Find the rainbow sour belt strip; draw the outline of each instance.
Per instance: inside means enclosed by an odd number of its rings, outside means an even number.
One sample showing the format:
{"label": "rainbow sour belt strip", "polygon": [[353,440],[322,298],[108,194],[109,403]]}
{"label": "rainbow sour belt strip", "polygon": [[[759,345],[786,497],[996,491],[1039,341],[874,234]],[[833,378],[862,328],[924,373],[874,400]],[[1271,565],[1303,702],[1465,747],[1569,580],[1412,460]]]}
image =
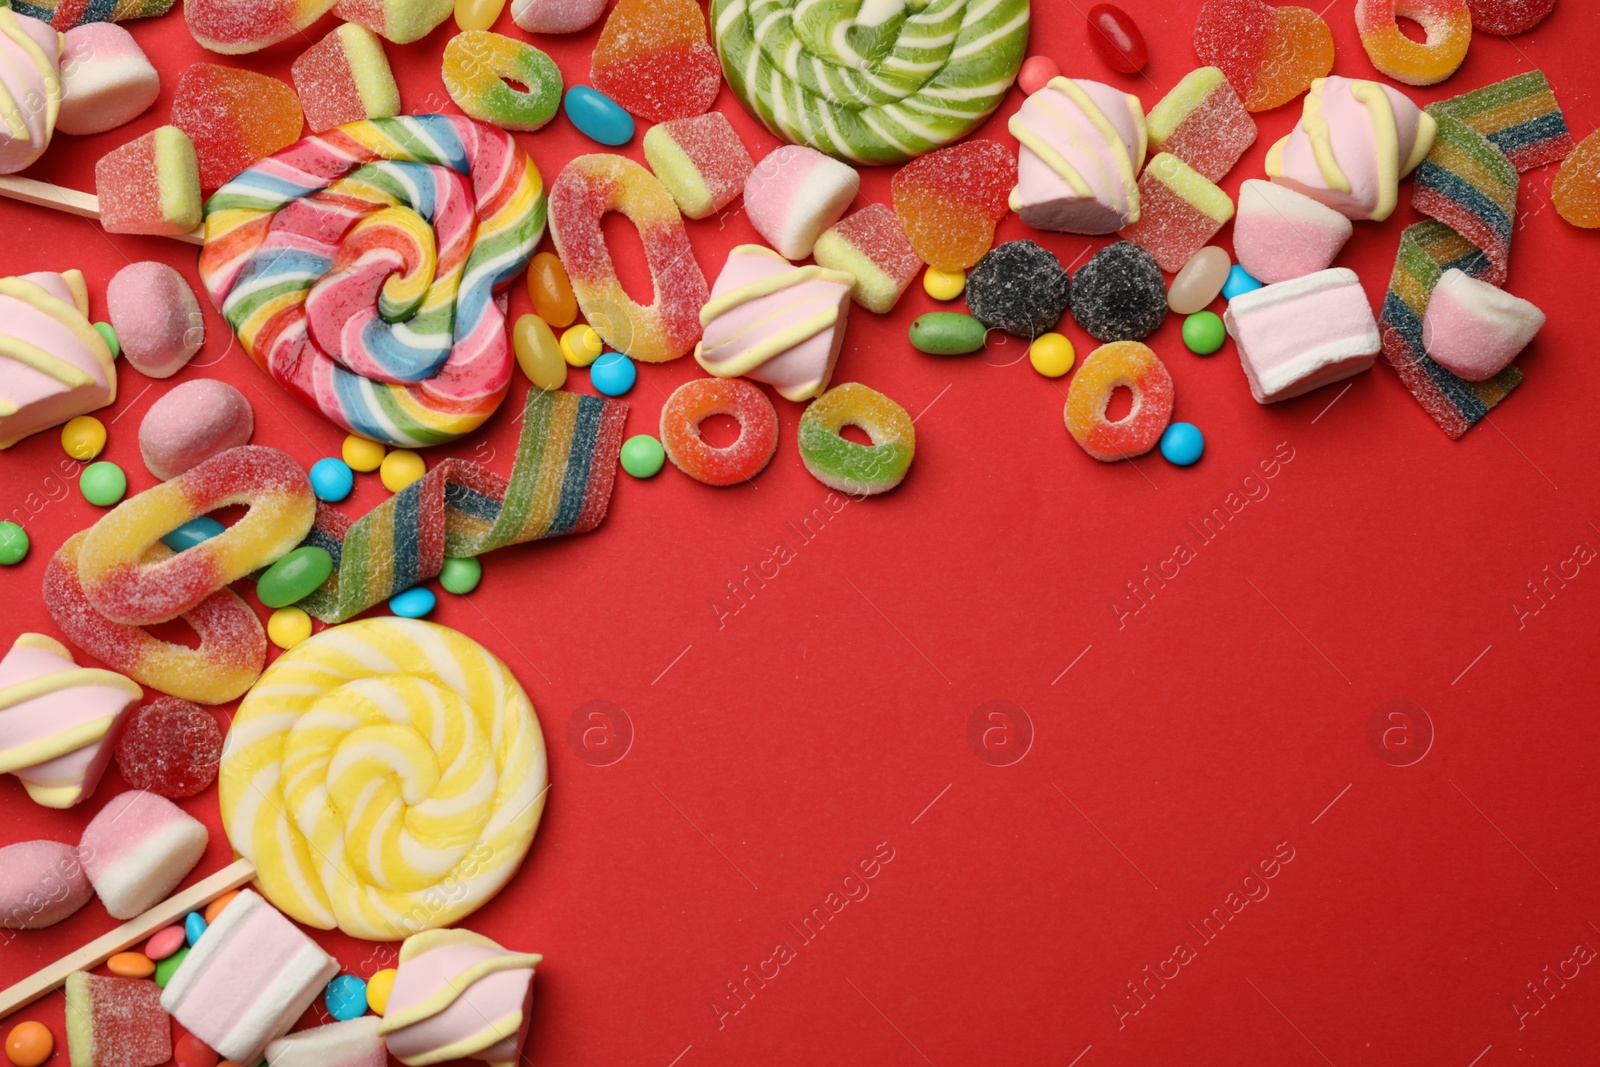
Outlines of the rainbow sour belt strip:
{"label": "rainbow sour belt strip", "polygon": [[355,521],[325,505],[319,506],[316,522],[303,544],[325,548],[337,564],[328,582],[297,605],[324,622],[336,623],[440,573],[444,559],[472,557],[504,546],[551,537],[590,532],[605,516],[614,482],[628,405],[623,401],[563,392],[546,392],[530,389],[518,448],[508,481],[474,462],[446,458],[416,482]]}
{"label": "rainbow sour belt strip", "polygon": [[1483,382],[1467,382],[1426,355],[1422,326],[1433,289],[1444,272],[1454,267],[1498,286],[1506,280],[1521,170],[1563,158],[1573,145],[1565,120],[1542,72],[1533,71],[1427,108],[1439,124],[1434,147],[1415,173],[1414,208],[1433,218],[1405,228],[1379,321],[1385,357],[1417,400],[1451,438],[1458,439],[1522,382],[1523,373],[1513,364]]}
{"label": "rainbow sour belt strip", "polygon": [[448,442],[473,431],[498,407],[511,382],[512,355],[496,294],[524,269],[545,228],[545,199],[540,173],[508,133],[458,116],[424,115],[359,121],[301,141],[245,170],[206,202],[205,243],[199,266],[202,282],[252,358],[286,388],[338,425],[366,437],[406,448]]}

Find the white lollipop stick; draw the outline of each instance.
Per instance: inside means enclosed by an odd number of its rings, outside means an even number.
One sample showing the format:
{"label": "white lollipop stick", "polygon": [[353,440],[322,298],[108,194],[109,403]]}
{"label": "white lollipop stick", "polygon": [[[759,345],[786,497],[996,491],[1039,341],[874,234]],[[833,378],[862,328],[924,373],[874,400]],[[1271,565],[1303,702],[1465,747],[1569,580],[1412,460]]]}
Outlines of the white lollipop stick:
{"label": "white lollipop stick", "polygon": [[133,919],[126,922],[65,957],[0,992],[0,1020],[62,985],[71,973],[101,965],[113,955],[126,949],[230,891],[244,886],[257,876],[251,861],[240,859]]}
{"label": "white lollipop stick", "polygon": [[[33,179],[8,175],[0,175],[0,196],[26,203],[74,214],[98,221],[100,217],[98,198],[93,194],[54,185]],[[171,236],[175,239],[198,245],[204,245],[203,225],[185,234]]]}

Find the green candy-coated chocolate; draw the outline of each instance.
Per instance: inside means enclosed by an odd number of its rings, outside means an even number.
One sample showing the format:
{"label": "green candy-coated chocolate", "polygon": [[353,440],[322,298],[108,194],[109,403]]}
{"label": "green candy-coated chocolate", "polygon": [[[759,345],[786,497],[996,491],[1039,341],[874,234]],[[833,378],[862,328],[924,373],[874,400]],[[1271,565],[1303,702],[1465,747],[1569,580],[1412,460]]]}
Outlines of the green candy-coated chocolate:
{"label": "green candy-coated chocolate", "polygon": [[639,434],[628,439],[622,446],[620,457],[622,467],[631,476],[642,479],[652,477],[662,469],[665,455],[663,444],[656,438],[648,434]]}
{"label": "green candy-coated chocolate", "polygon": [[266,607],[277,608],[289,606],[316,590],[333,572],[333,560],[326,550],[313,546],[303,546],[293,550],[279,559],[266,570],[257,581],[257,596]]}
{"label": "green candy-coated chocolate", "polygon": [[92,325],[100,333],[111,353],[113,359],[120,357],[120,343],[112,326],[105,322],[96,322]]}
{"label": "green candy-coated chocolate", "polygon": [[30,540],[24,528],[15,522],[0,522],[0,565],[11,566],[21,562],[29,552]]}
{"label": "green candy-coated chocolate", "polygon": [[909,328],[910,343],[920,352],[939,355],[961,355],[978,351],[984,346],[987,330],[982,322],[970,315],[953,312],[931,312],[918,317]]}
{"label": "green candy-coated chocolate", "polygon": [[87,501],[98,506],[111,506],[117,504],[127,492],[127,481],[125,473],[114,462],[100,461],[87,465],[80,477],[80,490]]}
{"label": "green candy-coated chocolate", "polygon": [[185,947],[180,949],[172,955],[156,962],[154,980],[159,987],[164,988],[168,985],[174,974],[185,959],[190,949]]}
{"label": "green candy-coated chocolate", "polygon": [[1226,338],[1226,330],[1222,319],[1213,312],[1204,309],[1187,317],[1182,328],[1182,336],[1185,344],[1193,352],[1200,355],[1211,355],[1221,348]]}
{"label": "green candy-coated chocolate", "polygon": [[444,559],[439,578],[440,584],[448,592],[458,595],[466,595],[476,589],[482,579],[482,566],[478,558],[452,558]]}

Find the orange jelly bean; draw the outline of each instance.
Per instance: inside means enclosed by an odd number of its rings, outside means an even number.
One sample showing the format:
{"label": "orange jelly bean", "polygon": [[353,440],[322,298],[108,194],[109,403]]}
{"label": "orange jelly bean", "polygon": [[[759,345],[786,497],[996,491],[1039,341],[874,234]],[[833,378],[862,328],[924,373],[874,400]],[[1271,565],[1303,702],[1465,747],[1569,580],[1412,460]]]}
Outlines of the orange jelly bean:
{"label": "orange jelly bean", "polygon": [[575,294],[566,270],[558,257],[549,251],[534,255],[527,272],[527,287],[537,314],[551,327],[559,329],[569,326],[576,320],[578,308]]}
{"label": "orange jelly bean", "polygon": [[143,978],[151,976],[155,970],[155,963],[149,957],[137,952],[125,952],[112,955],[106,965],[113,975],[131,978]]}
{"label": "orange jelly bean", "polygon": [[227,893],[213,901],[204,911],[204,917],[208,926],[215,922],[219,914],[239,895],[239,891],[235,890]]}
{"label": "orange jelly bean", "polygon": [[19,1067],[38,1067],[49,1059],[54,1051],[54,1036],[48,1028],[36,1021],[27,1021],[18,1025],[11,1030],[6,1039],[5,1048],[9,1061]]}

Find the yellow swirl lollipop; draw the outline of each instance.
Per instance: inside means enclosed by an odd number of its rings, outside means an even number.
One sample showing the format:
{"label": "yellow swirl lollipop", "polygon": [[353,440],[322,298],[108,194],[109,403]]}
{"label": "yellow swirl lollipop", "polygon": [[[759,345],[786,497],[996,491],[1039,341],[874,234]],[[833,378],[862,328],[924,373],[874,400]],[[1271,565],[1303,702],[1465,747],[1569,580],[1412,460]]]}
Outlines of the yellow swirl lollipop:
{"label": "yellow swirl lollipop", "polygon": [[260,890],[277,908],[309,926],[372,940],[397,940],[426,929],[450,926],[485,903],[515,874],[537,830],[548,780],[543,736],[528,697],[503,663],[476,642],[449,628],[416,620],[376,617],[331,628],[286,652],[263,675],[235,714],[218,777],[223,826],[236,851],[257,865]]}

